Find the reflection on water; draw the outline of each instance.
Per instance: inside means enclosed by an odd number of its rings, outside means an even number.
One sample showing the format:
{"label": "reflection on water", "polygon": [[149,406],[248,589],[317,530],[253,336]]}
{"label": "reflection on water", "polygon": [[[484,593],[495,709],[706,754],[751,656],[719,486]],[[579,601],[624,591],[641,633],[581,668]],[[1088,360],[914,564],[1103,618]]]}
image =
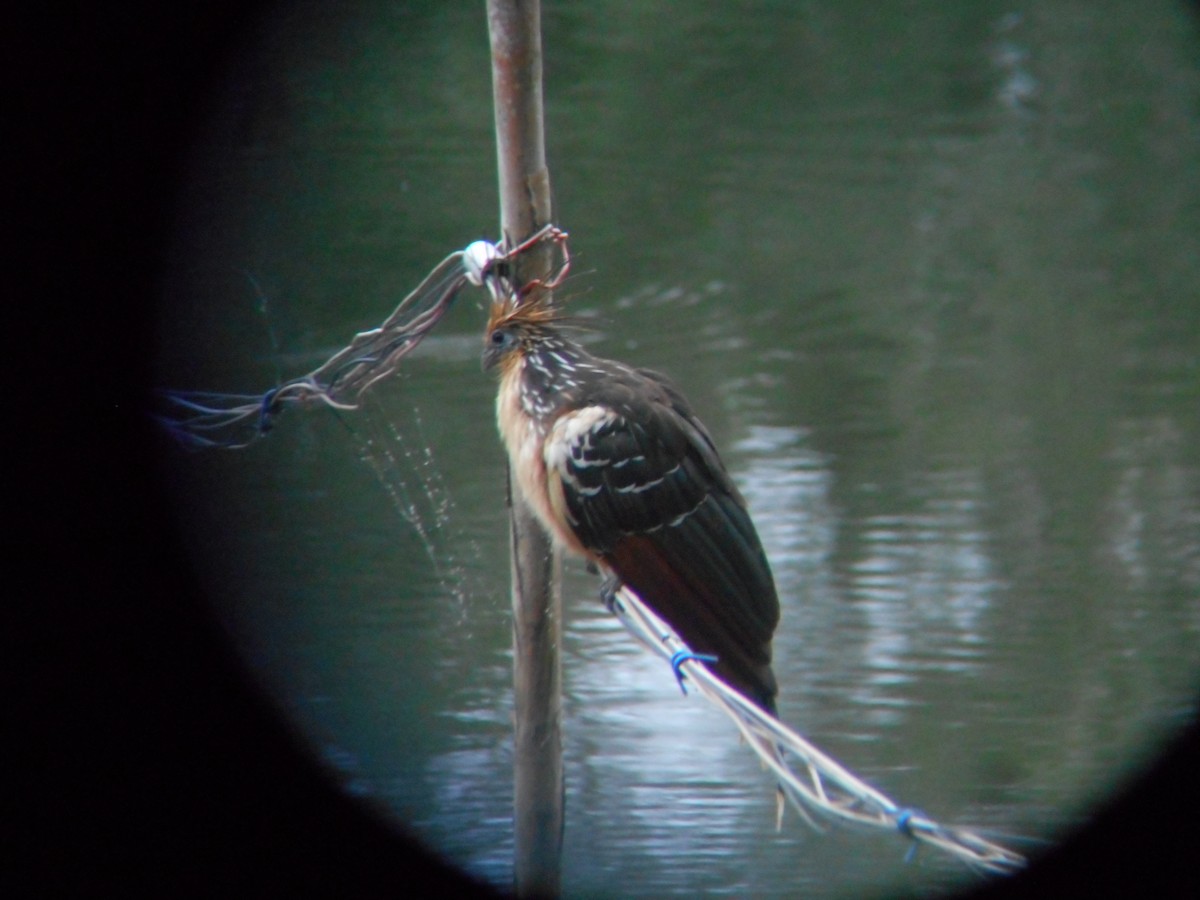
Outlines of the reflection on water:
{"label": "reflection on water", "polygon": [[[595,350],[672,373],[711,429],[749,503],[779,584],[783,615],[775,646],[782,718],[900,801],[998,832],[1050,839],[1075,822],[1191,712],[1200,660],[1200,454],[1195,411],[1200,383],[1200,225],[1196,210],[1195,31],[1172,4],[1044,4],[1036,16],[977,4],[881,4],[867,18],[834,5],[654,6],[616,13],[605,3],[550,4],[546,11],[548,134],[561,223],[574,234],[573,307],[595,324]],[[492,424],[493,386],[477,367],[480,299],[465,294],[434,336],[359,414],[297,413],[248,451],[170,460],[184,530],[238,644],[349,791],[411,827],[451,858],[503,886],[511,880],[511,660],[503,455]],[[244,57],[230,68],[184,196],[162,324],[162,383],[181,388],[261,390],[379,321],[438,259],[493,230],[496,216],[485,26],[479,8],[372,3],[349,9],[302,3],[249,31]],[[777,834],[770,781],[727,724],[626,635],[596,599],[596,579],[568,565],[564,646],[567,803],[565,882],[568,894],[852,895],[887,889],[938,890],[965,874],[929,853],[909,864],[896,837],[814,832],[792,816]]]}

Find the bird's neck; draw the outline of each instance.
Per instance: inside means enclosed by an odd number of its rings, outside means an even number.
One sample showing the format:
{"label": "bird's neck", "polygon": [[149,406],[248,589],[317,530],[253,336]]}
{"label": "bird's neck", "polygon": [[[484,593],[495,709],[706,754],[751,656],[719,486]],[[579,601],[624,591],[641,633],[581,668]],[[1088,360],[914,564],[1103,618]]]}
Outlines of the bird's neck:
{"label": "bird's neck", "polygon": [[601,375],[601,371],[592,357],[574,342],[557,336],[539,342],[522,357],[518,375],[513,384],[518,393],[518,401],[523,412],[538,423],[550,423],[563,410],[577,403],[588,382]]}

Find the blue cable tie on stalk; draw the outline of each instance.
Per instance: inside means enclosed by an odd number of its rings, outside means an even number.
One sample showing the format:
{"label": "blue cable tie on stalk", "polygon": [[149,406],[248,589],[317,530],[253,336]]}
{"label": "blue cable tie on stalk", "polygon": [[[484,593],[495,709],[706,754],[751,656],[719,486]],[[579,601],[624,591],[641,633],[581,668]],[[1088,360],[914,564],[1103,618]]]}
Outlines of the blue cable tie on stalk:
{"label": "blue cable tie on stalk", "polygon": [[683,662],[690,660],[694,660],[709,663],[713,663],[717,662],[717,657],[710,654],[696,654],[688,650],[679,650],[671,657],[670,664],[683,694],[686,696],[687,692],[684,683],[684,674],[680,668]]}
{"label": "blue cable tie on stalk", "polygon": [[905,864],[910,863],[916,854],[919,844],[917,839],[916,826],[913,821],[914,817],[925,817],[921,811],[913,808],[904,808],[897,812],[895,821],[898,830],[903,834],[911,838],[913,842],[905,857]]}
{"label": "blue cable tie on stalk", "polygon": [[263,396],[260,407],[259,420],[259,432],[264,435],[271,430],[272,426],[270,419],[279,409],[275,401],[279,390],[279,386],[275,386],[266,391]]}

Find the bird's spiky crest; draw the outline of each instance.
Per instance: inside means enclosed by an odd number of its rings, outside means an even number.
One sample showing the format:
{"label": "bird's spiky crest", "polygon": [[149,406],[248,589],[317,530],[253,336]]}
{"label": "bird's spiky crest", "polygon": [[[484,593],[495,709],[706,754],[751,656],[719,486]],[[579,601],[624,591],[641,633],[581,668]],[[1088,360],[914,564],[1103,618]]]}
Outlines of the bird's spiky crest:
{"label": "bird's spiky crest", "polygon": [[535,287],[530,295],[520,296],[514,293],[492,301],[487,329],[489,332],[500,327],[524,325],[536,329],[554,324],[566,319],[561,306],[555,303],[553,293]]}

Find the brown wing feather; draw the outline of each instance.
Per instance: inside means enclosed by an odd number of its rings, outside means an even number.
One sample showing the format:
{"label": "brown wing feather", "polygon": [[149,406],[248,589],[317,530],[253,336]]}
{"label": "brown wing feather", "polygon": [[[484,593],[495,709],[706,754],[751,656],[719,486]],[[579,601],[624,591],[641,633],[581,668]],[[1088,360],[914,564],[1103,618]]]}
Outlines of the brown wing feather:
{"label": "brown wing feather", "polygon": [[719,657],[711,669],[767,709],[773,711],[776,683],[770,667],[770,644],[780,611],[770,568],[742,498],[730,480],[705,429],[691,413],[681,395],[659,376],[622,368],[589,396],[590,405],[560,417],[549,440],[545,459],[556,481],[573,535],[678,631],[694,651]]}

